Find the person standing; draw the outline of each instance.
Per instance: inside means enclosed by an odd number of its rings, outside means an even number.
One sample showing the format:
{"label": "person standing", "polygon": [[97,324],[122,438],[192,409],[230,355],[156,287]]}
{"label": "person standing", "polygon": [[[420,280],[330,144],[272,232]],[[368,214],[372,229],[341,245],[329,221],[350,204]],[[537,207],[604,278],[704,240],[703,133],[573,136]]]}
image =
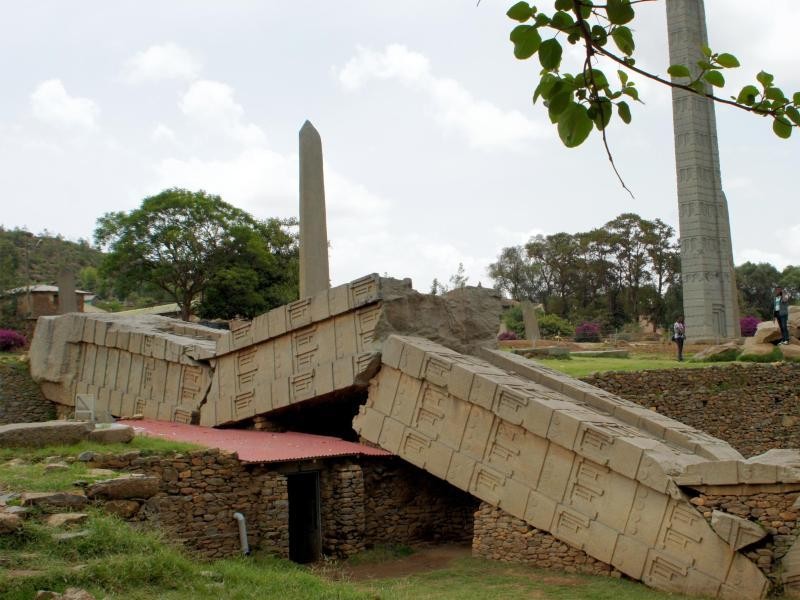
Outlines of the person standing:
{"label": "person standing", "polygon": [[788,318],[789,294],[780,287],[776,287],[775,294],[773,301],[774,317],[780,327],[781,337],[780,345],[785,345],[789,343]]}
{"label": "person standing", "polygon": [[677,317],[677,319],[673,326],[673,334],[672,338],[677,346],[677,361],[683,361],[683,349],[686,333],[683,314]]}

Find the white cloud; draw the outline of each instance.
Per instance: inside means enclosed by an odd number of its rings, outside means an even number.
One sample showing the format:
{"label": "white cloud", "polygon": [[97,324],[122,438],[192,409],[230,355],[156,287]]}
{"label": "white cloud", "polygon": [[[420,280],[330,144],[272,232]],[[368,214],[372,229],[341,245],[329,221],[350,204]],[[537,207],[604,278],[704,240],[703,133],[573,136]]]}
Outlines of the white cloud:
{"label": "white cloud", "polygon": [[201,124],[210,131],[216,131],[245,145],[255,145],[264,143],[265,137],[263,132],[256,124],[244,122],[244,108],[234,100],[234,89],[225,83],[207,80],[193,82],[179,102],[179,109],[188,117]]}
{"label": "white cloud", "polygon": [[431,101],[435,119],[446,129],[455,131],[464,136],[472,147],[486,149],[514,146],[528,140],[539,138],[544,132],[543,127],[516,110],[503,110],[487,100],[479,99],[456,80],[438,77],[433,74],[428,58],[399,44],[392,44],[380,53],[366,48],[358,48],[356,56],[350,59],[338,72],[338,78],[342,86],[349,91],[358,90],[371,80],[393,80],[426,94]]}
{"label": "white cloud", "polygon": [[132,84],[172,79],[183,80],[192,80],[197,78],[201,70],[201,64],[189,51],[171,42],[151,46],[143,51],[139,52],[127,61],[124,68],[123,80]]}
{"label": "white cloud", "polygon": [[90,129],[96,127],[96,119],[99,113],[99,108],[95,102],[88,98],[70,96],[59,79],[52,79],[43,82],[38,85],[30,97],[31,108],[35,117],[43,122],[59,126],[76,127]]}
{"label": "white cloud", "polygon": [[177,143],[177,138],[175,132],[170,128],[162,123],[158,123],[151,133],[151,138],[154,142],[159,143],[163,142],[168,143]]}
{"label": "white cloud", "polygon": [[746,248],[741,251],[734,252],[737,265],[747,261],[756,263],[767,262],[782,270],[789,265],[800,265],[800,223],[786,227],[778,229],[770,239],[769,250],[763,250],[759,248]]}

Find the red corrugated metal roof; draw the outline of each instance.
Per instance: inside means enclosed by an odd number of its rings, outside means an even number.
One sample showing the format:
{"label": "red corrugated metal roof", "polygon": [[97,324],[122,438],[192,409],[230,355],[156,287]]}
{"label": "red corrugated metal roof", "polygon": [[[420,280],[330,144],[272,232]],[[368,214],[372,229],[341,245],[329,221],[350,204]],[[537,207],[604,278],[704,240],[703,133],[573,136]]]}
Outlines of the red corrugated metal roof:
{"label": "red corrugated metal roof", "polygon": [[392,456],[388,451],[332,437],[293,432],[280,433],[234,429],[221,429],[154,420],[129,420],[124,423],[133,426],[137,433],[236,452],[241,461],[251,463],[267,463],[340,456],[366,455],[371,456]]}

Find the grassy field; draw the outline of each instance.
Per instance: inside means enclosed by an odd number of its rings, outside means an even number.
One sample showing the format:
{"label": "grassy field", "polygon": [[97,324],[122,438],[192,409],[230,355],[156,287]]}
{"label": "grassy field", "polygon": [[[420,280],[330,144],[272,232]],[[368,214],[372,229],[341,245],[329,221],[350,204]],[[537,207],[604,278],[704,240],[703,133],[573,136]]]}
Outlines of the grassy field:
{"label": "grassy field", "polygon": [[669,358],[665,355],[653,354],[631,354],[630,358],[582,357],[574,357],[564,360],[548,359],[535,361],[574,377],[584,377],[596,373],[610,371],[635,371],[661,369],[688,368],[701,368],[733,364],[729,362],[694,362],[687,360],[679,362],[673,357]]}

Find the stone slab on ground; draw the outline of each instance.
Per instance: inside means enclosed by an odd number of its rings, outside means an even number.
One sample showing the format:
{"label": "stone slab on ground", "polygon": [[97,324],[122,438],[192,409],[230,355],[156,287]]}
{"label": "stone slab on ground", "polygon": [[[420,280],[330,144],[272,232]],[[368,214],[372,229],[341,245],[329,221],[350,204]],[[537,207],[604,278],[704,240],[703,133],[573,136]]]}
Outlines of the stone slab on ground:
{"label": "stone slab on ground", "polygon": [[82,508],[88,503],[88,499],[85,495],[81,494],[65,492],[28,492],[22,494],[20,498],[23,506],[55,507],[62,508],[66,507],[73,508]]}
{"label": "stone slab on ground", "polygon": [[140,508],[140,503],[133,500],[110,500],[105,502],[102,507],[104,512],[115,515],[121,518],[126,519],[130,518],[137,514]]}
{"label": "stone slab on ground", "polygon": [[129,443],[135,437],[135,433],[133,427],[116,423],[105,425],[96,425],[94,430],[90,432],[88,436],[90,441],[109,444],[114,443]]}
{"label": "stone slab on ground", "polygon": [[742,348],[737,342],[727,342],[725,343],[711,346],[693,355],[692,360],[699,361],[707,361],[711,362],[722,359],[731,360],[737,356],[741,352]]}
{"label": "stone slab on ground", "polygon": [[11,514],[4,512],[0,512],[0,535],[5,534],[10,534],[15,532],[21,528],[23,523],[22,519],[19,515]]}
{"label": "stone slab on ground", "polygon": [[43,447],[53,445],[69,445],[77,443],[85,439],[91,429],[91,425],[85,422],[75,421],[47,421],[36,423],[19,423],[0,426],[0,447]]}
{"label": "stone slab on ground", "polygon": [[156,477],[132,474],[116,478],[97,482],[89,485],[86,489],[86,493],[89,498],[106,499],[125,499],[138,498],[147,499],[159,492],[159,481]]}
{"label": "stone slab on ground", "polygon": [[754,340],[754,338],[748,338],[745,342],[742,353],[739,356],[740,359],[746,358],[752,356],[760,357],[772,354],[776,347],[773,343],[759,343],[754,341],[750,342],[750,340]]}
{"label": "stone slab on ground", "polygon": [[566,348],[558,346],[549,346],[546,347],[515,348],[512,353],[529,358],[533,358],[540,357],[544,358],[555,357],[565,357],[570,355],[570,350]]}
{"label": "stone slab on ground", "polygon": [[88,518],[88,513],[55,513],[47,516],[44,520],[47,525],[53,527],[62,527],[84,523]]}

